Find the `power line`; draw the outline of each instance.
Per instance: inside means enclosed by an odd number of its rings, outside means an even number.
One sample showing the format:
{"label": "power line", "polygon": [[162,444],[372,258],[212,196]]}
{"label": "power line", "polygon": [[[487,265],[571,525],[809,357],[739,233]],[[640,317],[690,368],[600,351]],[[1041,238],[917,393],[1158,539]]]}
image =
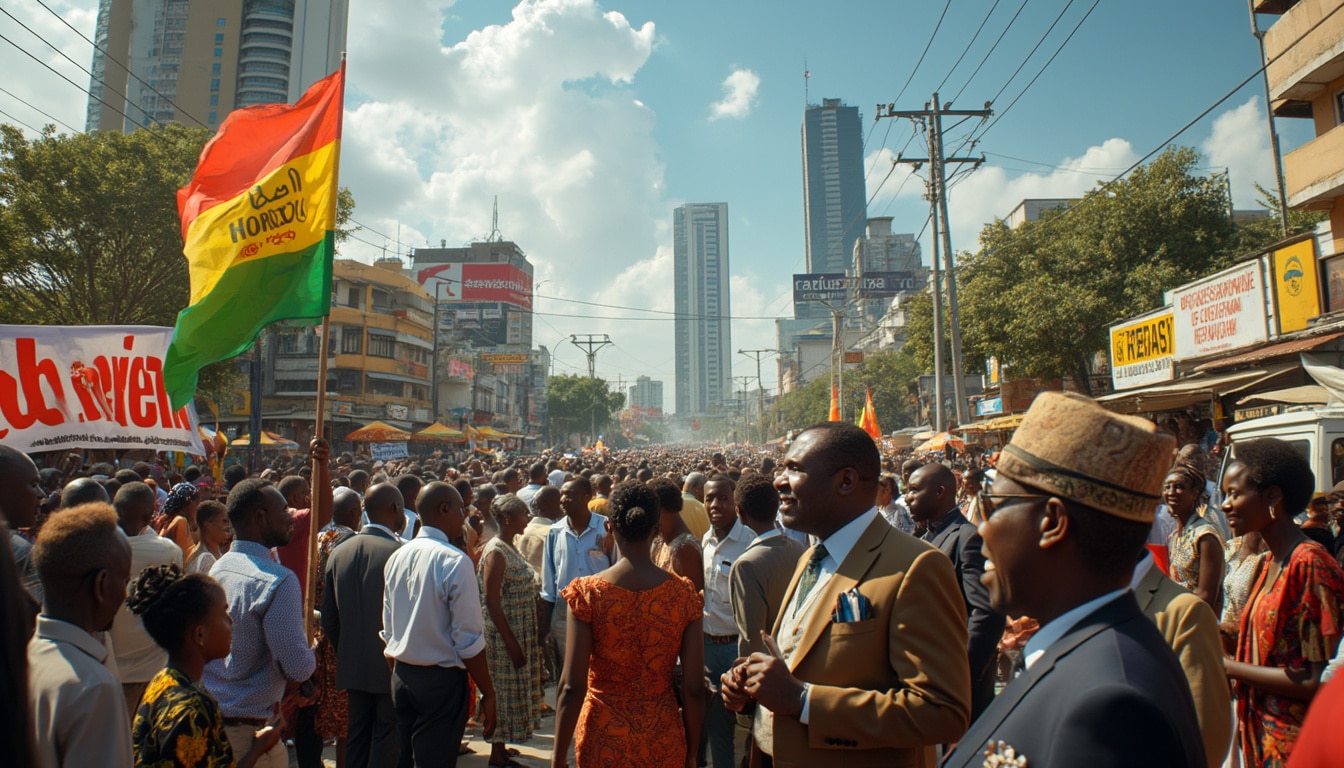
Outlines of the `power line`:
{"label": "power line", "polygon": [[0,111],[0,115],[5,117],[17,124],[30,130],[39,135],[43,135],[43,131],[37,129],[27,123],[22,121],[15,117],[1,110]]}
{"label": "power line", "polygon": [[1032,49],[1018,66],[999,90],[990,101],[993,102],[999,100],[998,99],[1039,49],[1059,22],[1064,16],[1076,0],[1068,0],[1067,4],[1063,8]]}
{"label": "power line", "polygon": [[1001,1],[1002,0],[994,0],[993,4],[981,22],[977,29],[964,49],[943,79],[934,90],[940,92],[947,81],[955,71],[978,38],[981,32]]}
{"label": "power line", "polygon": [[976,76],[1011,28],[1026,6],[1029,0],[1023,0],[1023,1],[995,42],[985,54],[970,76],[953,97],[951,101],[956,101],[962,94]]}
{"label": "power line", "polygon": [[[139,77],[124,64],[109,53],[106,49],[99,46],[81,31],[69,23],[65,18],[55,11],[42,0],[34,0],[40,5],[88,43],[108,60],[112,61],[132,78],[149,89],[155,94],[173,106],[178,113],[187,117],[202,127],[209,128],[208,124],[195,117],[152,85]],[[105,79],[100,84],[105,85]]]}
{"label": "power line", "polygon": [[82,133],[82,130],[77,129],[61,120],[28,102],[15,94],[0,86],[0,93],[4,93],[20,103],[26,106],[51,120],[55,123],[59,123],[77,134]]}
{"label": "power line", "polygon": [[[97,100],[101,103],[129,120],[134,124],[134,119],[118,108],[109,103],[100,97],[96,96],[90,91],[58,71],[29,51],[0,33],[0,39],[9,44],[30,58],[82,92]],[[164,140],[168,140],[157,133],[153,135],[159,136]]]}
{"label": "power line", "polygon": [[924,49],[911,72],[893,102],[899,102],[904,93],[911,83],[915,75],[925,58],[943,22],[950,7],[951,0],[947,0],[936,24],[928,40]]}

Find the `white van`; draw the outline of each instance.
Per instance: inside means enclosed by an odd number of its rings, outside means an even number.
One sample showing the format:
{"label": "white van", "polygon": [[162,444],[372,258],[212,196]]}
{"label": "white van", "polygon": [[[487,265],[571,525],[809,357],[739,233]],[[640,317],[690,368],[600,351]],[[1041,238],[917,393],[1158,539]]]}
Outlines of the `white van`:
{"label": "white van", "polygon": [[1324,406],[1254,419],[1239,423],[1228,428],[1227,435],[1231,443],[1231,449],[1224,461],[1222,471],[1226,470],[1228,459],[1234,457],[1237,443],[1259,438],[1269,437],[1287,441],[1300,451],[1309,461],[1316,479],[1316,492],[1329,493],[1333,486],[1344,479],[1344,406]]}

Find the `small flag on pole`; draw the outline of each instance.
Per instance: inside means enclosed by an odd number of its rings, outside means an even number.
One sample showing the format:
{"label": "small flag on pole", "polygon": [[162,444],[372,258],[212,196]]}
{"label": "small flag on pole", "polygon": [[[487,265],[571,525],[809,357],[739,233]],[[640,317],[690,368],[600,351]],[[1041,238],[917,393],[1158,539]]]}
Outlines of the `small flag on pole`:
{"label": "small flag on pole", "polygon": [[204,149],[191,182],[177,193],[191,287],[189,304],[179,315],[164,364],[165,387],[175,408],[187,404],[193,397],[199,371],[208,364],[232,358],[247,350],[265,325],[281,319],[317,324],[330,308],[345,70],[344,62],[336,72],[313,85],[295,105],[276,104],[244,108],[230,114]]}
{"label": "small flag on pole", "polygon": [[875,440],[879,440],[882,434],[877,422],[870,388],[866,388],[866,401],[860,426]]}
{"label": "small flag on pole", "polygon": [[833,422],[840,421],[841,419],[838,397],[838,391],[836,387],[832,386],[830,411],[828,420]]}

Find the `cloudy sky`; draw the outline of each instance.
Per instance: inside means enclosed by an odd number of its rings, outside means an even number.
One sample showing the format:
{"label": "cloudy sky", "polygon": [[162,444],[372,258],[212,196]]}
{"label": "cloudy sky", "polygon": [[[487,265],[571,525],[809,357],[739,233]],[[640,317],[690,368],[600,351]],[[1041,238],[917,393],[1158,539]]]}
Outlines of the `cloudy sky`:
{"label": "cloudy sky", "polygon": [[[667,382],[667,407],[673,403],[671,211],[684,202],[728,202],[734,349],[774,347],[773,317],[790,315],[789,276],[804,265],[800,126],[805,99],[839,98],[860,108],[864,121],[869,215],[893,215],[895,231],[922,233],[929,253],[923,182],[890,163],[895,153],[925,154],[907,122],[872,120],[877,103],[918,110],[934,90],[964,109],[993,100],[994,121],[971,149],[989,161],[952,188],[953,247],[972,248],[982,225],[1006,214],[1023,198],[1076,196],[1150,152],[1257,69],[1257,51],[1243,5],[1212,0],[1100,2],[1065,0],[952,0],[940,2],[740,2],[617,0],[458,0],[388,0],[350,3],[347,111],[341,181],[356,194],[358,220],[366,226],[343,255],[364,260],[429,244],[459,245],[489,234],[493,199],[498,195],[501,232],[526,250],[537,271],[535,343],[556,348],[556,373],[585,370],[584,356],[567,342],[570,333],[609,333],[616,345],[598,354],[597,373],[614,382],[645,374]],[[87,75],[38,38],[87,68],[92,49],[71,27],[92,37],[97,0],[43,0],[61,19],[34,0],[11,0],[0,22],[0,119],[38,126],[55,119],[82,129],[87,96],[18,50],[22,48],[82,86]],[[1229,171],[1238,208],[1255,207],[1253,181],[1273,185],[1260,83],[1256,79],[1176,140],[1204,152],[1207,172]],[[1307,121],[1279,121],[1286,152],[1311,137]],[[949,129],[948,147],[956,147],[975,123]],[[735,374],[754,374],[754,362],[736,354]],[[766,365],[765,386],[774,388],[774,365]]]}

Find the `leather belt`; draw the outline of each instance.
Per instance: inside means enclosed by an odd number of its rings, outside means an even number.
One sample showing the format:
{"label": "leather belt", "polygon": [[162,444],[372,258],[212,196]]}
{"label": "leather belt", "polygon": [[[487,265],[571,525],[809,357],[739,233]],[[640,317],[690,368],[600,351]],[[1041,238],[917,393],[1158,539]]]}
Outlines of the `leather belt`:
{"label": "leather belt", "polygon": [[704,638],[706,643],[717,645],[737,644],[740,635],[715,635],[704,632]]}

